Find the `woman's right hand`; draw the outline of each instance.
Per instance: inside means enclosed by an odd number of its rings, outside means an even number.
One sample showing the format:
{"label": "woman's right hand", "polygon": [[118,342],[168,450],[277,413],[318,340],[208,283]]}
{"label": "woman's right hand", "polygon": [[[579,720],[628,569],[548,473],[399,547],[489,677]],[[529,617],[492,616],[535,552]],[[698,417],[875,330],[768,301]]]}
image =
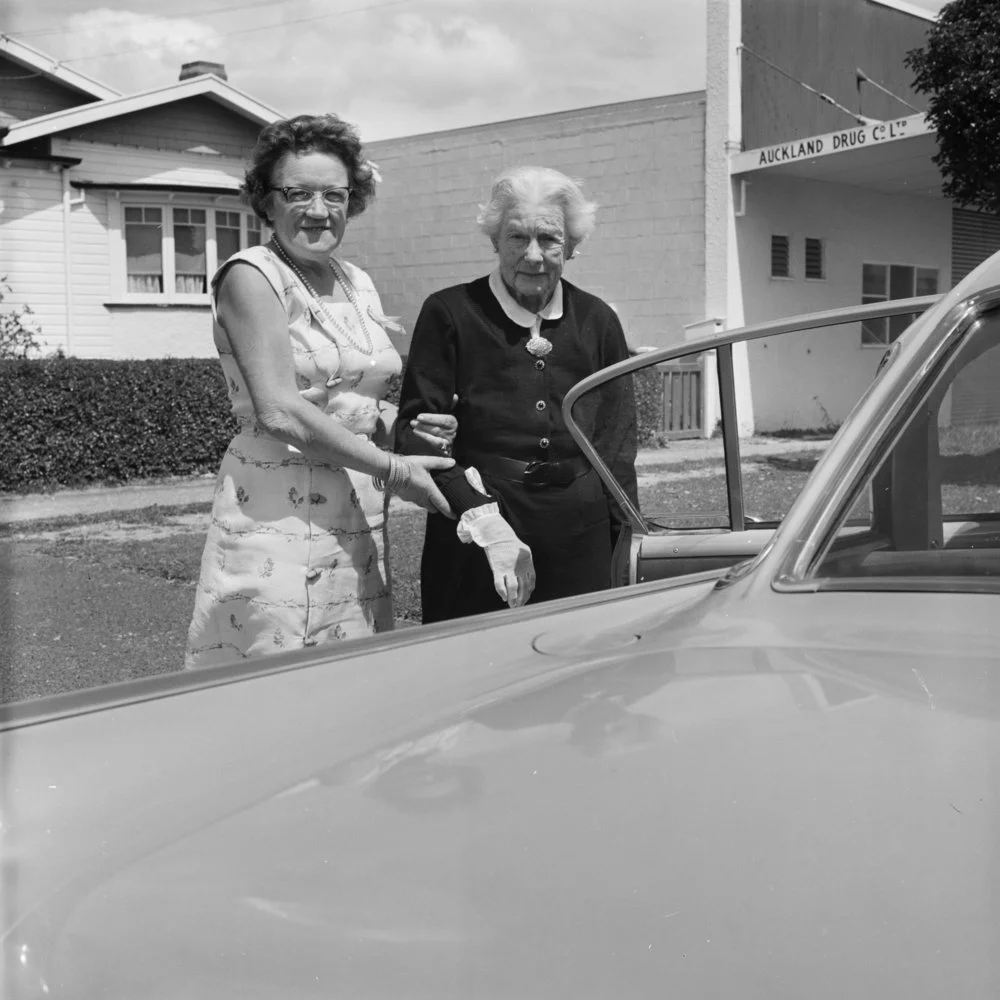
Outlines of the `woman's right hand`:
{"label": "woman's right hand", "polygon": [[455,519],[450,506],[431,476],[431,471],[445,471],[455,464],[454,459],[442,457],[412,455],[406,456],[396,455],[395,459],[406,463],[410,473],[410,481],[406,487],[398,491],[400,498],[406,501],[417,504],[428,511],[441,513],[450,518]]}

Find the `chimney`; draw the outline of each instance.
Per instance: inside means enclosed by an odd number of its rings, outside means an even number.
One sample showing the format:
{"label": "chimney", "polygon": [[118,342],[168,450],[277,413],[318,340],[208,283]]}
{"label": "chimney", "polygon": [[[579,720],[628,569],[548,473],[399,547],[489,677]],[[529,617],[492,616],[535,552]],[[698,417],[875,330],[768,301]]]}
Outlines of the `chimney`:
{"label": "chimney", "polygon": [[179,79],[181,81],[205,74],[212,74],[223,80],[227,80],[227,75],[224,64],[220,63],[203,60],[183,63],[180,74]]}

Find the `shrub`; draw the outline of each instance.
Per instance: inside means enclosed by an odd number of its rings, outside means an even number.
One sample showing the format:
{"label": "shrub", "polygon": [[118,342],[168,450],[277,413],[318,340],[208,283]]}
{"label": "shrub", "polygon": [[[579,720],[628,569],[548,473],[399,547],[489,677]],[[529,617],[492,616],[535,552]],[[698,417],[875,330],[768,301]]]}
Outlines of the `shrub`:
{"label": "shrub", "polygon": [[[29,306],[24,305],[0,310],[0,360],[30,357],[31,353],[41,351],[41,346],[36,337],[40,329]],[[0,281],[0,304],[11,292],[5,276]]]}
{"label": "shrub", "polygon": [[656,443],[662,430],[662,423],[664,388],[664,378],[658,368],[640,370],[634,377],[634,389],[637,414],[638,440],[640,447]]}
{"label": "shrub", "polygon": [[229,411],[224,377],[216,359],[168,359],[128,361],[51,358],[53,359],[0,361],[0,436],[5,441],[6,460],[0,467],[0,489],[22,492],[99,483],[121,483],[133,479],[215,472],[236,425]]}

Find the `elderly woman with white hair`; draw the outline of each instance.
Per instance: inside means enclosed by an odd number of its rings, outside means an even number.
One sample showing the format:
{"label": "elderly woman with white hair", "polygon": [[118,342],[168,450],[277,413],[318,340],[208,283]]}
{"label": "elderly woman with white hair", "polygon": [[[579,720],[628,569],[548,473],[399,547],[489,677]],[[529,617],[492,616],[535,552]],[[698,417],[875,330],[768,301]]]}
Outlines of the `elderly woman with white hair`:
{"label": "elderly woman with white hair", "polygon": [[[498,255],[498,267],[487,276],[434,293],[425,301],[414,329],[403,382],[397,430],[399,451],[429,453],[430,443],[408,430],[420,413],[454,413],[459,423],[453,446],[456,467],[433,476],[459,518],[459,524],[433,512],[428,517],[421,567],[423,621],[427,623],[602,589],[609,585],[611,557],[623,517],[567,430],[560,410],[566,391],[583,378],[629,355],[617,313],[605,302],[562,279],[563,266],[593,229],[596,208],[569,177],[546,167],[517,167],[499,175],[477,221]],[[635,500],[636,414],[628,380],[618,380],[610,391],[577,407],[582,426],[622,485]]]}

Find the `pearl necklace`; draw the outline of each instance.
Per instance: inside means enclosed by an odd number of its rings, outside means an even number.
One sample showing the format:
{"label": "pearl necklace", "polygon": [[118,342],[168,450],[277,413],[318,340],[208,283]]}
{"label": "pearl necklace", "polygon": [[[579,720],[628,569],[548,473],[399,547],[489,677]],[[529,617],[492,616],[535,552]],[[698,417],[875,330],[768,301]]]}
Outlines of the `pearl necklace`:
{"label": "pearl necklace", "polygon": [[360,344],[351,335],[349,329],[337,319],[299,268],[291,259],[276,237],[271,242],[279,258],[289,267],[305,289],[319,307],[322,312],[357,351],[366,356],[372,356],[374,352],[374,343],[369,333],[352,284],[338,264],[330,257],[328,263],[335,277],[340,283],[358,319],[360,329],[365,339],[365,345]]}

